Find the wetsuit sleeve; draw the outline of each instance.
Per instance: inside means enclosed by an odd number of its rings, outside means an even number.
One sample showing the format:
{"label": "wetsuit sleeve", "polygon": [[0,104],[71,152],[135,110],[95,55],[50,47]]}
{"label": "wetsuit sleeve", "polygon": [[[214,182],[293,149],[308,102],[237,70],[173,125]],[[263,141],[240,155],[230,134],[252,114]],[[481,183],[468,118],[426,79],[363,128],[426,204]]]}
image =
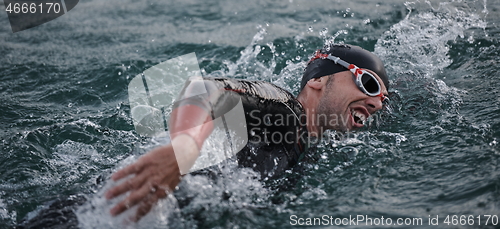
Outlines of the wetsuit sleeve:
{"label": "wetsuit sleeve", "polygon": [[209,78],[197,78],[188,80],[176,101],[173,108],[174,109],[187,105],[194,105],[199,107],[210,113],[213,120],[223,115],[228,112],[238,104],[240,98],[238,93],[230,90],[224,83],[213,80]]}

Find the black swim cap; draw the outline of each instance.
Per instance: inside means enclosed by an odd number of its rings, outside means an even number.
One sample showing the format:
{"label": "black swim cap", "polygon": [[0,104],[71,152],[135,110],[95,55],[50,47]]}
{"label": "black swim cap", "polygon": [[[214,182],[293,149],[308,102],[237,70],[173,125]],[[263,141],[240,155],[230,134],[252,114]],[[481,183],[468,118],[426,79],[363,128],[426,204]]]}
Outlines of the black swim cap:
{"label": "black swim cap", "polygon": [[[383,64],[379,57],[372,53],[358,46],[341,44],[332,44],[320,50],[321,53],[326,54],[330,54],[358,67],[368,69],[376,73],[382,80],[388,91],[389,88],[389,84],[387,75]],[[349,70],[340,65],[335,63],[331,60],[318,58],[310,62],[304,71],[301,83],[301,90],[305,87],[306,83],[311,79],[333,74],[344,71],[348,71]]]}

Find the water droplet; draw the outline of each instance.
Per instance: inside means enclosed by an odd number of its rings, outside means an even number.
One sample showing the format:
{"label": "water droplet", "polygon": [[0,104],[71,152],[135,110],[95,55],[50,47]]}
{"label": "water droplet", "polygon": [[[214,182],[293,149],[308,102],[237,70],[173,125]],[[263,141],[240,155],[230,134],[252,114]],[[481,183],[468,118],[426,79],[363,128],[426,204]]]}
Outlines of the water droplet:
{"label": "water droplet", "polygon": [[472,35],[471,36],[470,35],[468,39],[467,39],[470,44],[473,44],[474,43],[474,39]]}
{"label": "water droplet", "polygon": [[270,116],[265,116],[264,123],[269,126],[270,124],[271,126],[271,121],[269,117]]}
{"label": "water droplet", "polygon": [[320,32],[320,34],[319,32],[320,36],[326,36],[328,32],[328,29],[327,28],[323,28]]}

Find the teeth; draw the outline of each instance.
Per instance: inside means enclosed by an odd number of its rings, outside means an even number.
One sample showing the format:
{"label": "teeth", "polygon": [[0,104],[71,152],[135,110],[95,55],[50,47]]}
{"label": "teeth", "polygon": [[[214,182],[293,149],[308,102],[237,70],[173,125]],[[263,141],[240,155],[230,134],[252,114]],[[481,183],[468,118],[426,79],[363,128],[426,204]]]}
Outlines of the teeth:
{"label": "teeth", "polygon": [[359,112],[354,110],[351,111],[351,112],[355,119],[356,123],[362,124],[364,125],[365,120],[366,122],[367,116],[366,118],[365,114]]}

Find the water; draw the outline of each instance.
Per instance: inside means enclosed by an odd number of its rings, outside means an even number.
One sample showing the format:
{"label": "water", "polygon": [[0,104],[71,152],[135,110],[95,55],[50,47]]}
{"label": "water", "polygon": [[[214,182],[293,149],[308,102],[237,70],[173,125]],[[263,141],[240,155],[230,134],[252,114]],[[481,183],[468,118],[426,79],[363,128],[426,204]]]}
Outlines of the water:
{"label": "water", "polygon": [[[111,173],[153,147],[169,140],[141,138],[134,130],[128,104],[127,85],[134,76],[163,61],[195,51],[205,76],[221,76],[269,81],[296,93],[303,68],[315,49],[328,42],[343,42],[358,45],[374,52],[384,60],[391,80],[392,111],[363,131],[339,139],[319,144],[316,163],[304,163],[301,174],[290,174],[276,181],[259,181],[251,170],[236,168],[233,160],[223,164],[221,177],[215,181],[202,176],[189,176],[181,183],[178,198],[165,199],[140,223],[128,227],[151,228],[293,228],[291,216],[348,218],[360,215],[379,218],[422,218],[424,226],[411,225],[416,228],[443,228],[446,215],[473,215],[477,221],[474,227],[451,224],[451,228],[474,228],[480,215],[484,228],[485,215],[500,215],[500,97],[498,69],[500,46],[500,4],[494,0],[391,1],[382,2],[337,0],[328,2],[290,1],[126,1],[110,0],[106,1],[82,1],[63,17],[29,30],[12,34],[5,13],[0,13],[0,73],[0,114],[1,142],[0,167],[0,228],[12,227],[22,220],[33,217],[52,202],[72,196],[85,195],[89,200],[76,210],[82,228],[123,227],[123,218],[113,219],[105,213],[111,204],[102,199],[102,193],[112,184],[107,180]],[[189,206],[178,208],[179,200],[193,198]],[[439,215],[439,226],[429,226],[429,218]]]}

